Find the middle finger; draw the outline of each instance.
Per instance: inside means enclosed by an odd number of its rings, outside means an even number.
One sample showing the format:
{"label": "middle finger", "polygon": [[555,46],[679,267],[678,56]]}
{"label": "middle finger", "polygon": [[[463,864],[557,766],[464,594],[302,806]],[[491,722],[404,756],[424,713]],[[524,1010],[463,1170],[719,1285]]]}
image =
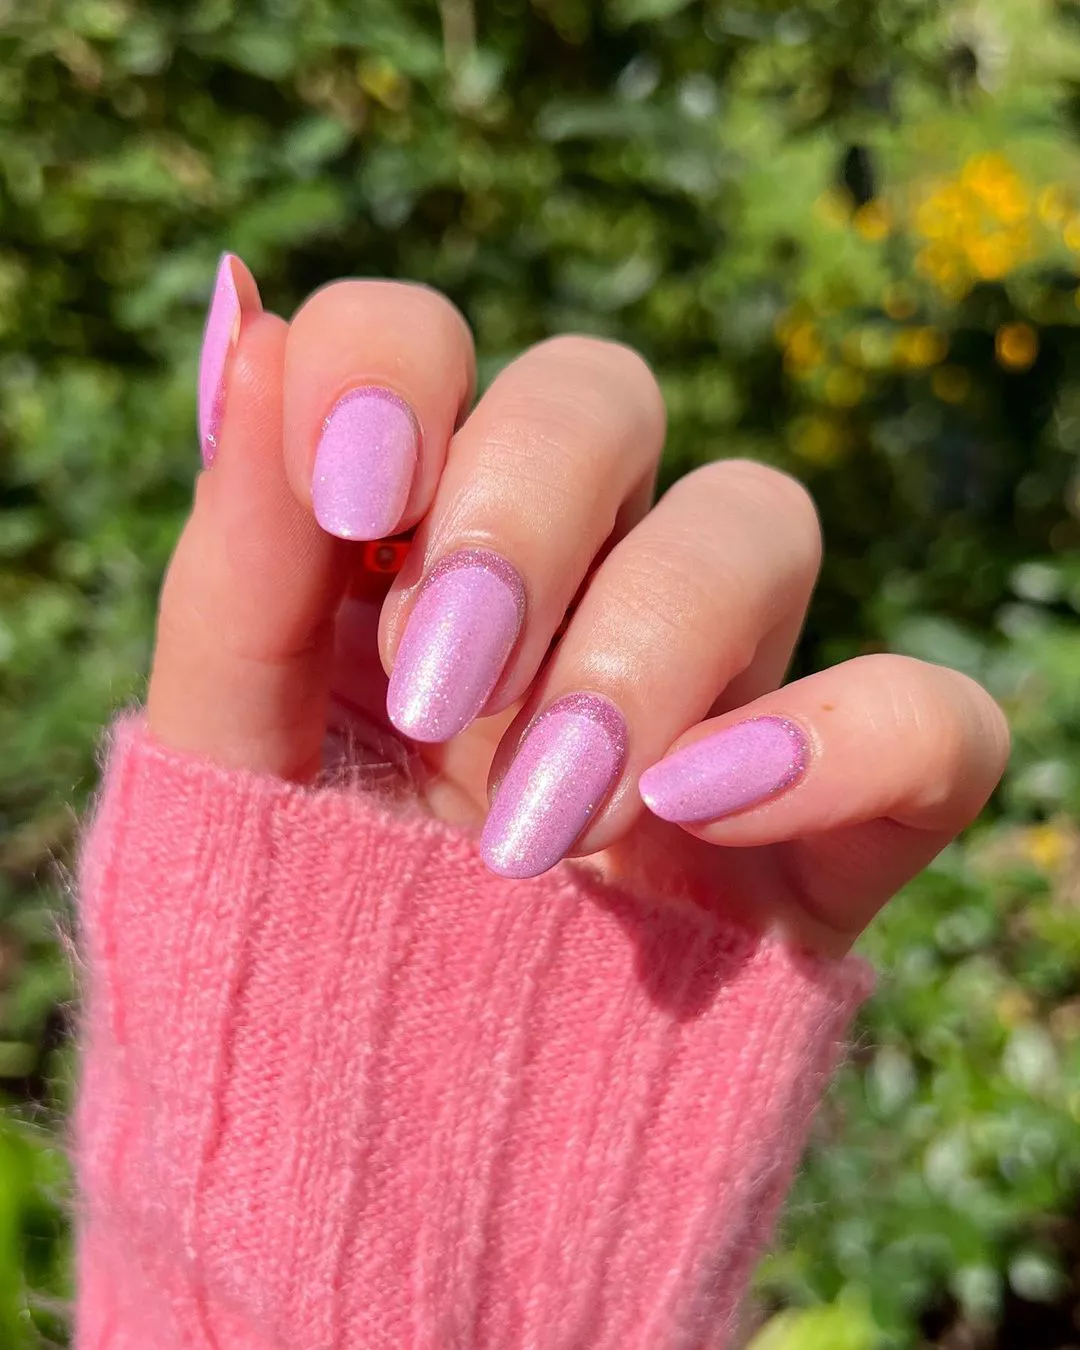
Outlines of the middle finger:
{"label": "middle finger", "polygon": [[580,337],[562,337],[538,345],[501,373],[453,441],[431,511],[420,529],[403,572],[387,600],[379,638],[385,664],[391,668],[387,710],[396,728],[417,741],[448,741],[480,714],[499,712],[524,694],[597,553],[646,508],[664,436],[664,404],[653,376],[641,358],[620,344]]}

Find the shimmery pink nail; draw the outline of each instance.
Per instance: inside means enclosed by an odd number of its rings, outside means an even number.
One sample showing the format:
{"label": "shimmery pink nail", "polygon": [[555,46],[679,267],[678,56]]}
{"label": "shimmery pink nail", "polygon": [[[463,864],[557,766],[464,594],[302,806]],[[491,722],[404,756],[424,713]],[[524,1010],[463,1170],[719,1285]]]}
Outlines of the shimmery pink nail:
{"label": "shimmery pink nail", "polygon": [[416,421],[407,403],[391,391],[374,386],[355,389],[339,400],[324,421],[314,464],[312,490],[313,506],[318,523],[331,534],[347,539],[378,540],[393,532],[404,512],[417,460],[419,436]]}
{"label": "shimmery pink nail", "polygon": [[741,722],[682,748],[644,771],[639,781],[639,793],[650,810],[664,820],[683,823],[718,819],[763,801],[795,783],[805,772],[809,759],[809,743],[802,729],[786,718],[768,716]]}
{"label": "shimmery pink nail", "polygon": [[243,310],[233,271],[233,264],[239,260],[227,253],[221,257],[205,326],[198,380],[198,426],[202,459],[205,466],[212,464],[218,449],[218,441],[224,410],[227,369],[239,334]]}
{"label": "shimmery pink nail", "polygon": [[480,850],[487,867],[499,875],[515,878],[533,877],[549,869],[564,857],[609,794],[624,766],[626,751],[626,727],[623,717],[611,701],[593,694],[575,693],[557,700],[531,724],[498,790],[481,837]]}
{"label": "shimmery pink nail", "polygon": [[466,727],[483,710],[512,651],[524,617],[525,591],[519,574],[504,558],[487,550],[463,549],[440,561],[425,580],[400,642],[389,684],[387,704],[391,723],[410,738],[430,743],[448,740]]}

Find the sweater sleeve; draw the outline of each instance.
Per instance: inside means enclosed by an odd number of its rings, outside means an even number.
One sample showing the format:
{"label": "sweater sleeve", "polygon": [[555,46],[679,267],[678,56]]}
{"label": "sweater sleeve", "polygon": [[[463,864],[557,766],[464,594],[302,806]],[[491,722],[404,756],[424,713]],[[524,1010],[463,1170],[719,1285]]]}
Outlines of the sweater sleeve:
{"label": "sweater sleeve", "polygon": [[77,1350],[682,1350],[712,1350],[726,1343],[743,1286],[785,1190],[851,1015],[869,987],[861,962],[828,963],[754,936],[694,904],[652,901],[606,886],[568,864],[534,881],[509,883],[486,872],[471,837],[422,817],[401,816],[355,789],[307,788],[215,766],[157,745],[135,716],[114,728],[102,793],[81,851],[80,902],[86,985],[76,1149],[80,1196]]}

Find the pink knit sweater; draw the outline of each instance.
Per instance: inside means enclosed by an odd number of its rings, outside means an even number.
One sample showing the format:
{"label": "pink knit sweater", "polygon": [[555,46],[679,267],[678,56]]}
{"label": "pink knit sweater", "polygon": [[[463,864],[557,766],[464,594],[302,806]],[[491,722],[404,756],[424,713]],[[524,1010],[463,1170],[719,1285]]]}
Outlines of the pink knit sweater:
{"label": "pink knit sweater", "polygon": [[420,816],[393,814],[356,789],[310,789],[216,767],[156,745],[133,717],[116,728],[102,795],[82,853],[80,906],[88,977],[77,1145],[81,1195],[78,1350],[705,1350],[727,1342],[744,1282],[781,1200],[852,1011],[868,989],[860,963],[829,964],[756,938],[690,902],[623,894],[567,864],[535,881],[509,883],[486,872],[470,837]]}

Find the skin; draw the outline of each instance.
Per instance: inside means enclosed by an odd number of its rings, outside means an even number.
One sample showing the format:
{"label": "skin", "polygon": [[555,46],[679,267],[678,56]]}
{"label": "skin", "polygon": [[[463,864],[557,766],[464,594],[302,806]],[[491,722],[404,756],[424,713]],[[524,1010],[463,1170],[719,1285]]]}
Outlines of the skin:
{"label": "skin", "polygon": [[[332,691],[339,688],[381,722],[386,678],[420,582],[435,561],[463,546],[493,548],[517,566],[529,592],[526,625],[483,717],[448,744],[413,748],[408,787],[444,820],[482,824],[489,795],[530,717],[562,694],[585,689],[611,697],[627,718],[630,748],[624,775],[573,851],[614,879],[673,894],[689,881],[747,919],[831,955],[844,952],[881,906],[977,815],[1003,772],[1009,749],[1005,718],[985,690],[958,672],[896,656],[869,655],[784,686],[782,681],[813,590],[822,550],[816,513],[804,487],[771,467],[723,460],[691,473],[651,505],[666,420],[660,390],[641,356],[618,344],[573,335],[548,340],[509,365],[473,408],[474,352],[466,323],[446,299],[421,286],[345,280],[316,292],[289,323],[260,309],[253,282],[239,269],[245,313],[229,380],[218,458],[202,475],[163,589],[146,716],[159,741],[230,765],[308,782],[318,769]],[[383,384],[410,402],[422,431],[421,455],[400,529],[417,530],[405,567],[390,587],[358,571],[361,546],[325,535],[311,513],[311,475],[320,424],[342,393],[363,384]],[[797,786],[723,821],[678,827],[650,816],[636,790],[638,776],[668,751],[748,716],[788,716],[804,729],[813,747],[809,769]],[[334,631],[339,602],[349,588],[369,601],[346,631]]]}

